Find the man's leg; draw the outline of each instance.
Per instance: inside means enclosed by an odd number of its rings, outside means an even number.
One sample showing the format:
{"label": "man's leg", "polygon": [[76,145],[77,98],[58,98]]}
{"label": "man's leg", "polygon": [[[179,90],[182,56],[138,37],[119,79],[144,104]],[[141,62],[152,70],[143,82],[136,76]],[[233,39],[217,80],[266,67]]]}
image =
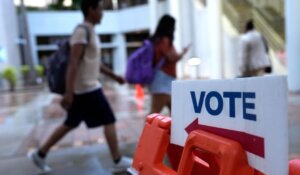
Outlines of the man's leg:
{"label": "man's leg", "polygon": [[51,169],[47,164],[45,158],[51,147],[55,144],[64,136],[75,127],[70,127],[63,124],[64,125],[60,125],[52,134],[47,141],[39,150],[35,150],[28,153],[28,157],[32,160],[34,164],[44,172],[50,172],[51,170]]}
{"label": "man's leg", "polygon": [[153,94],[152,96],[152,100],[150,114],[155,113],[160,113],[164,106],[168,105],[168,107],[170,106],[171,96],[166,94]]}
{"label": "man's leg", "polygon": [[121,156],[118,146],[118,143],[116,131],[115,124],[109,124],[104,126],[104,132],[110,151],[111,155],[115,165],[114,166],[112,170],[114,173],[123,172],[132,165],[133,159],[125,156]]}
{"label": "man's leg", "polygon": [[115,124],[113,123],[114,124],[109,124],[104,126],[104,132],[109,148],[111,155],[114,161],[118,160],[119,158],[120,160],[120,152],[119,152],[117,136],[116,131]]}
{"label": "man's leg", "polygon": [[69,132],[75,128],[73,127],[67,126],[63,124],[56,128],[56,129],[48,139],[39,150],[39,153],[42,154],[42,158],[43,156],[44,158],[49,151],[53,145],[54,145],[61,139]]}
{"label": "man's leg", "polygon": [[112,110],[109,103],[106,98],[101,89],[98,90],[93,93],[95,94],[91,94],[90,101],[89,99],[89,104],[87,112],[86,111],[87,116],[96,116],[94,117],[87,117],[86,116],[85,121],[88,127],[95,127],[95,125],[99,124],[99,126],[104,125],[104,133],[114,164],[112,171],[115,172],[122,172],[132,165],[132,159],[121,155],[119,150],[118,143],[116,128],[115,124],[116,120]]}
{"label": "man's leg", "polygon": [[170,116],[171,114],[172,107],[171,102],[171,96],[169,96],[169,98],[167,102],[167,106],[169,110]]}

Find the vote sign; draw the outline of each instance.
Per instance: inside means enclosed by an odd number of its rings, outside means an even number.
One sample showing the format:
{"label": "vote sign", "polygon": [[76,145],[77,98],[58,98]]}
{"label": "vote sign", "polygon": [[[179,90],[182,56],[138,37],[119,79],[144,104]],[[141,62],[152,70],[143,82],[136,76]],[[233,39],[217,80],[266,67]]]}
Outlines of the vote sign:
{"label": "vote sign", "polygon": [[172,83],[172,118],[171,143],[178,145],[183,146],[189,133],[196,129],[200,129],[231,139],[239,142],[245,150],[247,154],[249,164],[256,169],[268,175],[284,175],[288,174],[288,129],[287,106],[287,85],[285,76],[265,76],[267,77],[246,78],[227,80],[209,80],[187,81],[176,81]]}

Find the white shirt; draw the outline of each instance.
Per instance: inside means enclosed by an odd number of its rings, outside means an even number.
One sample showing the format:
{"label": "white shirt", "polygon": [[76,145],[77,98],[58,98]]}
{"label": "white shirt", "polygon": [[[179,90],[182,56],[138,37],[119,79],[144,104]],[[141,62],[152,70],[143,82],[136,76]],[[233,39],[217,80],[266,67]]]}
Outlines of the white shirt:
{"label": "white shirt", "polygon": [[246,33],[241,36],[240,53],[239,55],[241,63],[240,70],[241,68],[241,72],[243,72],[247,70],[255,70],[269,66],[270,66],[270,61],[266,52],[266,50],[262,36],[259,32],[253,30]]}
{"label": "white shirt", "polygon": [[87,34],[86,30],[82,27],[76,27],[74,32],[70,40],[70,45],[72,46],[76,44],[87,44],[84,51],[84,55],[82,59],[80,61],[78,69],[75,80],[74,94],[81,94],[91,92],[102,87],[99,81],[99,74],[101,61],[100,60],[100,41],[98,36],[94,30],[94,26],[90,23],[86,22],[83,23],[79,25],[86,25],[89,30],[89,42],[88,44],[87,38]]}

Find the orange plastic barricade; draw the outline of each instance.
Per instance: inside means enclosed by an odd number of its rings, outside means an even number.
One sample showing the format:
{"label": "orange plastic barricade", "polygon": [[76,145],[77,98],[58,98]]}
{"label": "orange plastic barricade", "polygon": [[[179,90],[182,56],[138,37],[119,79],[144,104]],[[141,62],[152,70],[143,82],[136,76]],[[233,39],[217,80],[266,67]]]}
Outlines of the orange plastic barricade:
{"label": "orange plastic barricade", "polygon": [[289,163],[289,175],[300,175],[300,159],[294,159],[296,160],[291,160]]}
{"label": "orange plastic barricade", "polygon": [[[134,175],[203,175],[263,175],[248,165],[245,151],[242,148],[240,144],[232,140],[203,131],[199,130],[193,131],[189,136],[184,147],[182,155],[181,154],[182,149],[170,144],[170,136],[171,118],[157,114],[152,114],[147,117],[147,120],[136,150],[132,167],[127,171]],[[169,157],[172,168],[168,167],[163,164],[163,159],[167,152],[169,153]]]}
{"label": "orange plastic barricade", "polygon": [[[190,133],[185,144],[183,154],[180,162],[179,167],[177,174],[179,175],[198,174],[209,175],[213,174],[220,175],[254,175],[254,169],[249,166],[248,163],[246,154],[244,150],[239,143],[214,134],[199,130],[196,130]],[[196,156],[194,152],[196,150],[209,156],[209,162],[200,155],[200,157]],[[198,172],[193,172],[193,167],[198,166]],[[215,163],[211,164],[213,160]]]}
{"label": "orange plastic barricade", "polygon": [[146,123],[138,144],[133,163],[132,167],[128,171],[133,175],[176,175],[176,172],[163,164],[163,160],[170,142],[170,135],[171,119],[168,117],[162,116],[158,114],[152,114],[147,117]]}

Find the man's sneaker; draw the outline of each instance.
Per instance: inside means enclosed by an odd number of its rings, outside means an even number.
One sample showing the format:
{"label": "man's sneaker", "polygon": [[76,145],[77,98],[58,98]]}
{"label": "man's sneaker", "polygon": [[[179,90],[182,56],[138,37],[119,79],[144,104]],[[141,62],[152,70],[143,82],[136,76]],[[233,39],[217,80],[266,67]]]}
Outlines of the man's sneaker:
{"label": "man's sneaker", "polygon": [[126,172],[127,168],[131,167],[132,163],[133,163],[133,159],[125,156],[122,156],[120,160],[117,164],[114,165],[113,170],[112,168],[113,173],[124,172]]}
{"label": "man's sneaker", "polygon": [[35,150],[28,152],[27,157],[28,155],[28,157],[34,164],[34,165],[40,169],[45,173],[51,172],[51,168],[47,165],[45,159],[40,157],[38,154],[38,151],[36,150]]}

